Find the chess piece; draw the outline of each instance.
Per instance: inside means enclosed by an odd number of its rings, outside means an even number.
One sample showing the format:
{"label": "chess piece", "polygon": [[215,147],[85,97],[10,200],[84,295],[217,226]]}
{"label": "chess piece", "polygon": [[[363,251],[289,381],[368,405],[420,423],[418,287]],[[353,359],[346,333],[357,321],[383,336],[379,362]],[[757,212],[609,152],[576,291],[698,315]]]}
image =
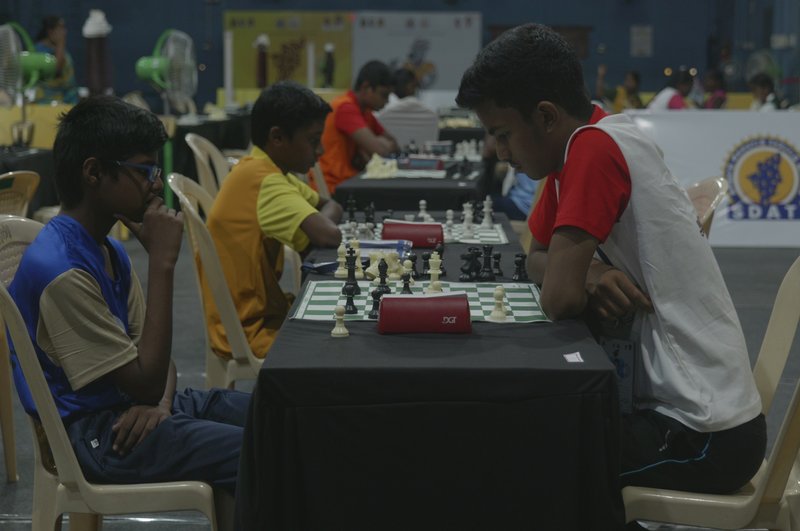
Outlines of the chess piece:
{"label": "chess piece", "polygon": [[452,222],[454,219],[454,212],[452,209],[448,209],[447,211],[446,209],[446,221],[448,221]]}
{"label": "chess piece", "polygon": [[335,326],[331,332],[331,336],[335,338],[341,338],[349,336],[349,332],[345,326],[344,323],[345,308],[339,305],[335,307],[334,313],[335,321]]}
{"label": "chess piece", "polygon": [[400,280],[402,271],[402,266],[399,260],[399,254],[395,251],[389,251],[386,255],[386,260],[388,267],[388,280]]}
{"label": "chess piece", "polygon": [[371,251],[369,254],[370,264],[364,271],[365,278],[372,280],[376,279],[378,276],[378,265],[379,259],[384,255],[379,251]]}
{"label": "chess piece", "polygon": [[362,264],[361,260],[360,241],[356,239],[349,241],[350,248],[355,250],[355,278],[358,280],[364,279],[364,273]]}
{"label": "chess piece", "polygon": [[414,279],[412,274],[413,266],[410,260],[408,259],[407,259],[403,261],[403,274],[409,274],[410,279],[410,283],[413,284],[414,283]]}
{"label": "chess piece", "polygon": [[425,278],[429,278],[430,265],[429,262],[431,256],[431,252],[423,252],[422,256],[423,260],[422,268],[422,272],[421,274],[423,279]]}
{"label": "chess piece", "polygon": [[342,289],[342,294],[346,294],[344,289],[349,285],[354,285],[354,294],[359,295],[361,291],[359,286],[355,277],[355,268],[356,270],[355,261],[355,250],[351,248],[347,250],[346,260],[347,276],[346,281]]}
{"label": "chess piece", "polygon": [[358,313],[358,310],[354,303],[355,288],[353,284],[345,284],[344,288],[346,299],[344,308],[346,314],[354,314]]}
{"label": "chess piece", "polygon": [[445,268],[443,264],[444,256],[444,250],[445,246],[441,241],[433,248],[438,255],[440,260],[440,264],[437,269],[439,270],[439,277],[446,277],[446,272]]}
{"label": "chess piece", "polygon": [[514,260],[515,270],[512,276],[512,280],[517,281],[528,281],[529,279],[526,268],[526,261],[527,255],[523,253],[517,253]]}
{"label": "chess piece", "polygon": [[428,292],[431,293],[439,293],[443,291],[442,289],[442,285],[441,281],[435,280],[437,281],[432,281],[429,285]]}
{"label": "chess piece", "polygon": [[444,238],[446,242],[450,242],[454,241],[453,228],[453,219],[446,221],[445,225],[444,234]]}
{"label": "chess piece", "polygon": [[412,279],[415,280],[419,278],[420,278],[419,271],[418,273],[416,265],[417,259],[417,255],[414,253],[409,253],[408,258],[411,262],[411,271]]}
{"label": "chess piece", "polygon": [[482,228],[490,229],[494,227],[492,216],[492,202],[491,198],[488,194],[484,200],[483,207],[483,220],[481,224]]}
{"label": "chess piece", "polygon": [[411,278],[411,277],[410,273],[404,273],[402,276],[403,285],[402,286],[401,294],[411,294],[413,293],[410,286]]}
{"label": "chess piece", "polygon": [[501,269],[501,253],[496,252],[492,254],[493,260],[493,272],[496,278],[499,277],[503,277],[504,275]]}
{"label": "chess piece", "polygon": [[364,209],[365,215],[365,223],[369,224],[370,223],[374,223],[375,219],[375,207],[374,202],[370,202],[368,206]]}
{"label": "chess piece", "polygon": [[427,214],[428,216],[427,209],[427,201],[423,199],[419,201],[419,211],[417,215],[417,217],[421,218],[425,221]]}
{"label": "chess piece", "polygon": [[473,212],[471,209],[465,211],[464,215],[464,219],[462,231],[462,240],[472,239],[474,237],[473,216]]}
{"label": "chess piece", "polygon": [[483,282],[490,282],[495,280],[495,276],[493,272],[492,265],[492,249],[493,249],[491,245],[484,245],[483,248],[482,259],[483,257],[483,265],[478,275],[478,279]]}
{"label": "chess piece", "polygon": [[495,304],[490,316],[490,321],[505,321],[507,313],[503,301],[505,294],[505,289],[501,286],[497,286],[493,293]]}
{"label": "chess piece", "polygon": [[377,288],[384,294],[391,293],[391,289],[386,282],[387,278],[388,265],[385,259],[381,258],[379,262],[378,268],[379,272],[379,284]]}
{"label": "chess piece", "polygon": [[379,310],[380,302],[383,292],[377,288],[376,288],[371,291],[372,303],[372,307],[368,315],[368,319],[378,319],[379,315]]}
{"label": "chess piece", "polygon": [[338,266],[334,274],[334,278],[339,279],[343,279],[347,277],[346,260],[346,247],[344,241],[342,241],[339,246],[337,250],[337,260]]}

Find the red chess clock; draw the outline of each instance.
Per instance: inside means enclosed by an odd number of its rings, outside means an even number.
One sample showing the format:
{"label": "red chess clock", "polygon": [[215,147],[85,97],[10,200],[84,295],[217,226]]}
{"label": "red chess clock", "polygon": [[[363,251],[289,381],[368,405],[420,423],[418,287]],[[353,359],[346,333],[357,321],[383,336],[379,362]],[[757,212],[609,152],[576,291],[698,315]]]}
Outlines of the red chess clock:
{"label": "red chess clock", "polygon": [[443,228],[440,223],[428,223],[410,222],[387,219],[383,224],[382,239],[387,240],[410,240],[414,248],[433,248],[440,243],[444,243]]}
{"label": "red chess clock", "polygon": [[378,322],[378,329],[381,334],[404,333],[471,333],[471,317],[467,295],[463,293],[443,293],[441,294],[413,295],[399,295],[387,294],[382,297]]}

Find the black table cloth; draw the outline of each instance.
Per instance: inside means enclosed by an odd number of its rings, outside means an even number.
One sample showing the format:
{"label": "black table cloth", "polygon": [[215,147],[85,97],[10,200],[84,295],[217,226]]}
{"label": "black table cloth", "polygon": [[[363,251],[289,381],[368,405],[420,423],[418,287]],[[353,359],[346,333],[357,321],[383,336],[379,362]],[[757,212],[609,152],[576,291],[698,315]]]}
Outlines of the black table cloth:
{"label": "black table cloth", "polygon": [[416,210],[420,200],[427,200],[428,210],[461,210],[463,203],[473,200],[483,200],[485,196],[484,172],[481,163],[472,163],[473,169],[479,172],[478,176],[471,180],[464,178],[455,179],[450,176],[438,179],[426,178],[400,178],[364,179],[360,174],[337,185],[333,198],[343,206],[352,194],[361,210],[372,201],[377,209]]}
{"label": "black table cloth", "polygon": [[[243,530],[526,530],[535,529],[583,531],[617,529],[623,524],[623,510],[618,482],[619,416],[614,368],[581,321],[501,325],[474,321],[471,335],[420,334],[379,335],[376,322],[347,321],[350,338],[331,338],[332,322],[286,320],[256,381],[244,435],[237,498],[237,518]],[[449,244],[445,252],[446,280],[456,280],[465,244]],[[513,242],[494,249],[503,253],[504,274],[510,278],[514,254],[521,249]],[[569,362],[565,355],[579,352],[583,362]],[[320,252],[319,261],[332,259],[335,251]]]}

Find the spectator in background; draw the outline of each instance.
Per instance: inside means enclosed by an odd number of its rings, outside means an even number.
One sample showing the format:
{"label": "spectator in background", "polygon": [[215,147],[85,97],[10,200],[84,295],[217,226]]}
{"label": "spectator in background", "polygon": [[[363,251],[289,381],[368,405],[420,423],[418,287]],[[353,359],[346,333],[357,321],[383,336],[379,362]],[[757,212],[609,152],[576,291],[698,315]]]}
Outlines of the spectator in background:
{"label": "spectator in background", "polygon": [[393,87],[387,105],[380,111],[374,114],[384,128],[395,138],[400,150],[405,152],[414,153],[428,141],[435,141],[438,137],[438,116],[436,112],[424,105],[416,96],[418,85],[418,81],[414,72],[407,68],[401,68],[394,71],[392,78]]}
{"label": "spectator in background", "polygon": [[326,119],[322,140],[324,151],[319,162],[330,192],[333,193],[337,185],[354,176],[365,167],[366,163],[373,154],[385,156],[398,150],[398,145],[394,137],[385,131],[384,127],[378,122],[373,113],[383,108],[386,104],[392,88],[392,76],[387,64],[374,60],[365,64],[358,73],[353,89],[331,102],[332,111]]}
{"label": "spectator in background", "polygon": [[56,74],[53,78],[39,82],[40,93],[37,101],[44,103],[55,101],[71,104],[77,103],[78,99],[77,85],[75,79],[72,57],[66,49],[66,41],[67,29],[63,18],[53,15],[44,17],[41,28],[36,38],[36,51],[54,55],[56,59]]}
{"label": "spectator in background", "polygon": [[648,109],[653,110],[676,110],[689,108],[685,100],[691,90],[693,83],[693,76],[686,70],[681,69],[673,73],[667,86],[658,93],[654,97],[648,105]]}
{"label": "spectator in background", "polygon": [[708,109],[720,109],[724,107],[726,103],[727,97],[724,78],[722,72],[716,69],[710,69],[705,76],[703,82],[705,93],[705,98],[703,104],[703,108]]}
{"label": "spectator in background", "polygon": [[760,111],[774,111],[778,109],[778,102],[777,97],[774,91],[774,84],[772,79],[767,73],[760,73],[753,76],[749,81],[750,88],[753,95],[753,101],[749,110]]}
{"label": "spectator in background", "polygon": [[639,94],[640,80],[640,75],[637,71],[631,70],[626,73],[623,84],[613,88],[606,88],[605,83],[605,78],[607,71],[606,65],[600,64],[597,71],[595,98],[603,102],[608,108],[617,113],[621,112],[625,109],[640,109],[644,107]]}

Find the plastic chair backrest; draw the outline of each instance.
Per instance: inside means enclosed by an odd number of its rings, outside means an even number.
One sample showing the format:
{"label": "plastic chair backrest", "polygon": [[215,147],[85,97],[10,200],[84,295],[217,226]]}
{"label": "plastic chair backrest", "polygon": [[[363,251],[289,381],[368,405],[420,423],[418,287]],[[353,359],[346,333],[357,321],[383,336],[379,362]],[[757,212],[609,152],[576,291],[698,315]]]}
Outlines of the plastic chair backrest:
{"label": "plastic chair backrest", "polygon": [[230,170],[230,165],[219,149],[212,143],[205,138],[194,133],[186,133],[185,139],[193,153],[197,169],[198,179],[200,183],[212,197],[215,197],[223,181]]}
{"label": "plastic chair backrest", "polygon": [[28,204],[33,197],[38,187],[40,181],[40,177],[38,173],[31,171],[13,171],[0,175],[0,213],[15,215],[23,217],[27,215]]}
{"label": "plastic chair backrest", "polygon": [[190,236],[190,242],[202,268],[204,280],[208,285],[220,316],[233,357],[243,362],[248,362],[255,371],[259,371],[263,360],[254,356],[245,335],[229,290],[215,245],[208,229],[184,192],[188,178],[173,172],[168,178],[168,182],[178,196]]}
{"label": "plastic chair backrest", "polygon": [[[800,319],[800,256],[793,263],[786,274],[779,288],[758,357],[753,371],[755,380],[762,402],[762,410],[765,414],[769,411],[795,337]],[[800,447],[800,379],[796,386],[788,409],[768,460],[767,478],[764,496],[766,502],[775,502],[781,498],[786,487],[788,478]]]}
{"label": "plastic chair backrest", "polygon": [[717,207],[725,196],[728,190],[728,183],[724,178],[714,177],[696,183],[686,189],[686,191],[696,211],[699,223],[705,235],[708,236],[714,213]]}
{"label": "plastic chair backrest", "polygon": [[295,250],[285,244],[283,249],[284,255],[283,270],[279,281],[279,285],[284,293],[291,293],[298,297],[300,293],[302,282],[302,258]]}

